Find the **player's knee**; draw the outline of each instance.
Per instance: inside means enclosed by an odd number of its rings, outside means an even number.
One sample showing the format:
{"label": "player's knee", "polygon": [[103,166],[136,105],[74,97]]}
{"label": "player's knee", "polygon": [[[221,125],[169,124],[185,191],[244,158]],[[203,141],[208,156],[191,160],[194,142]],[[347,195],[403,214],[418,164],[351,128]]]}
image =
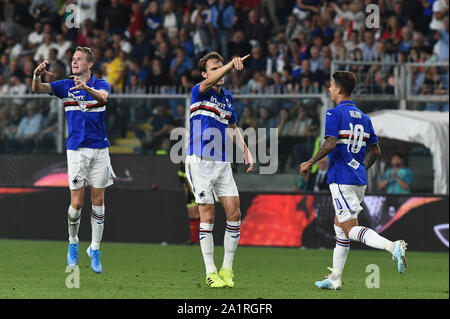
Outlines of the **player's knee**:
{"label": "player's knee", "polygon": [[229,214],[228,220],[231,221],[239,221],[241,218],[241,212],[239,208],[236,209]]}
{"label": "player's knee", "polygon": [[104,203],[104,195],[102,194],[93,194],[91,197],[92,204],[95,206],[102,206]]}
{"label": "player's knee", "polygon": [[208,217],[201,217],[201,223],[214,224],[215,220],[214,217],[206,216]]}
{"label": "player's knee", "polygon": [[71,204],[71,206],[74,210],[78,210],[77,211],[82,209],[83,205],[83,201],[77,200],[72,200],[70,206]]}

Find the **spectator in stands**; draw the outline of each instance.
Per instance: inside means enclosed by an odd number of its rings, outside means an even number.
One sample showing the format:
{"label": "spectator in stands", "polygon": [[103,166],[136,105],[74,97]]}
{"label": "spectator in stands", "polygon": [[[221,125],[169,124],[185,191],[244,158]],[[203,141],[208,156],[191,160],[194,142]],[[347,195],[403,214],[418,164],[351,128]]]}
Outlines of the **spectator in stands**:
{"label": "spectator in stands", "polygon": [[211,10],[206,7],[202,1],[197,1],[196,8],[191,16],[191,24],[193,25],[192,38],[194,49],[195,55],[200,55],[202,52],[211,50],[212,41],[211,40],[212,29],[211,20]]}
{"label": "spectator in stands", "polygon": [[193,62],[191,58],[186,56],[186,52],[185,48],[180,46],[176,50],[176,54],[174,58],[172,59],[170,67],[170,76],[175,80],[171,83],[175,85],[180,84],[180,77],[183,72],[190,70],[192,70],[193,66]]}
{"label": "spectator in stands", "polygon": [[212,6],[211,11],[211,23],[214,28],[214,32],[212,46],[214,51],[220,52],[226,61],[230,58],[228,51],[227,39],[230,31],[232,27],[235,16],[235,11],[233,5],[227,0],[219,0]]}
{"label": "spectator in stands", "polygon": [[174,1],[172,0],[165,0],[164,4],[163,5],[163,17],[162,24],[163,28],[167,30],[167,35],[171,38],[176,37],[180,28],[181,24],[181,17],[176,13]]}
{"label": "spectator in stands", "polygon": [[36,145],[36,141],[35,141],[38,136],[42,123],[42,115],[37,112],[37,105],[35,101],[29,101],[26,107],[26,116],[21,119],[21,120],[14,138],[10,138],[6,140],[6,152],[26,152],[28,153],[34,150]]}
{"label": "spectator in stands", "polygon": [[155,0],[150,2],[146,9],[144,13],[146,20],[146,25],[147,29],[150,33],[150,38],[154,38],[156,34],[156,32],[160,27],[162,23],[162,16],[159,11],[159,5],[158,1]]}
{"label": "spectator in stands", "polygon": [[[127,72],[126,76],[125,83],[126,86],[130,85],[130,81],[132,76],[135,76],[138,80],[134,83],[140,86],[146,82],[148,75],[148,69],[146,68],[140,68],[139,65],[136,60],[130,60],[128,64]],[[135,90],[138,87],[134,86]]]}
{"label": "spectator in stands", "polygon": [[384,40],[391,39],[396,44],[397,44],[401,41],[402,37],[401,32],[402,32],[402,28],[400,26],[398,22],[398,18],[394,15],[393,15],[389,17],[387,21],[387,25],[383,32],[380,39]]}
{"label": "spectator in stands", "polygon": [[320,55],[319,50],[316,46],[312,46],[310,50],[310,60],[309,58],[310,65],[310,69],[312,73],[322,69],[323,67],[323,60],[321,56]]}
{"label": "spectator in stands", "polygon": [[288,17],[288,22],[285,29],[285,35],[288,40],[293,40],[291,39],[297,38],[298,35],[304,31],[304,29],[300,23],[299,22],[297,18],[294,14],[290,14]]}
{"label": "spectator in stands", "polygon": [[20,80],[17,76],[13,75],[9,77],[9,81],[5,84],[4,84],[2,88],[1,93],[5,95],[14,95],[25,94],[27,88],[24,84],[20,82]]}
{"label": "spectator in stands", "polygon": [[262,19],[266,21],[270,20],[270,24],[272,27],[272,33],[277,33],[281,31],[282,30],[282,26],[280,25],[279,20],[277,17],[276,6],[275,0],[261,0],[261,7],[260,7],[262,14]]}
{"label": "spectator in stands", "polygon": [[[249,43],[253,44],[257,43],[261,45],[265,45],[266,39],[267,38],[268,24],[264,19],[260,19],[258,11],[253,9],[248,12],[248,20],[244,24],[245,36]],[[264,21],[264,23],[260,21]]]}
{"label": "spectator in stands", "polygon": [[443,20],[444,24],[444,28],[440,30],[437,31],[436,34],[435,38],[439,38],[435,45],[435,51],[437,54],[439,58],[439,62],[448,62],[449,60],[449,16],[447,15]]}
{"label": "spectator in stands", "polygon": [[31,50],[35,49],[43,42],[44,38],[43,27],[41,22],[37,21],[35,23],[33,31],[29,34],[28,39],[28,49],[32,49]]}
{"label": "spectator in stands", "polygon": [[53,42],[51,33],[48,32],[44,34],[44,41],[43,43],[39,45],[34,56],[34,60],[37,62],[48,59],[50,50],[52,48],[57,48],[56,44]]}
{"label": "spectator in stands", "polygon": [[404,160],[404,156],[400,153],[396,153],[391,156],[391,162],[390,160],[391,167],[388,169],[386,171],[378,186],[379,191],[386,190],[387,193],[392,194],[410,194],[410,186],[413,179],[413,175],[411,170],[405,166]]}
{"label": "spectator in stands", "polygon": [[281,74],[282,74],[283,86],[285,90],[286,93],[293,93],[297,91],[298,91],[298,85],[296,80],[293,76],[292,73],[292,69],[290,65],[285,65]]}
{"label": "spectator in stands", "polygon": [[167,72],[164,71],[163,68],[161,60],[157,58],[154,58],[151,63],[151,67],[148,74],[147,82],[150,87],[150,92],[148,93],[159,93],[158,91],[154,91],[153,88],[162,87],[170,85],[170,79]]}
{"label": "spectator in stands", "polygon": [[412,33],[411,29],[407,27],[403,27],[401,32],[402,38],[398,46],[398,51],[403,52],[408,52],[411,48],[413,43],[412,42]]}
{"label": "spectator in stands", "polygon": [[228,44],[229,50],[228,50],[231,57],[238,56],[242,57],[250,53],[252,48],[248,40],[249,39],[246,39],[244,31],[240,29],[236,29],[232,34],[230,41]]}
{"label": "spectator in stands", "polygon": [[374,36],[374,32],[369,29],[367,29],[364,33],[364,42],[361,43],[359,47],[361,49],[364,62],[365,61],[373,61],[376,57],[376,47],[377,41],[375,41]]}
{"label": "spectator in stands", "polygon": [[104,31],[109,33],[111,35],[115,33],[124,33],[129,25],[131,9],[127,5],[121,4],[120,0],[111,0],[109,5],[106,9],[106,17],[104,27]]}
{"label": "spectator in stands", "polygon": [[366,19],[366,17],[359,2],[353,2],[349,5],[344,2],[341,9],[336,2],[330,2],[330,4],[335,10],[337,14],[335,19],[335,23],[339,25],[344,23],[345,20],[351,22],[352,30],[362,30]]}
{"label": "spectator in stands", "polygon": [[[270,76],[273,72],[282,72],[284,65],[285,64],[283,55],[278,49],[276,42],[270,42],[268,47],[269,55],[267,56],[266,63],[266,74]],[[299,51],[300,47],[297,47],[293,53],[294,54]]]}
{"label": "spectator in stands", "polygon": [[318,15],[320,12],[320,0],[297,0],[292,12],[300,21],[302,21],[314,14]]}
{"label": "spectator in stands", "polygon": [[449,15],[449,0],[436,0],[433,4],[432,10],[433,12],[433,17],[429,27],[432,31],[439,32],[439,29],[440,30],[444,29],[445,25],[444,18]]}
{"label": "spectator in stands", "polygon": [[58,33],[56,36],[56,47],[58,51],[57,59],[61,61],[63,61],[65,58],[66,51],[71,48],[72,44],[71,42],[65,39],[62,33]]}
{"label": "spectator in stands", "polygon": [[126,72],[125,65],[126,57],[126,53],[120,49],[119,55],[115,58],[109,63],[107,65],[106,70],[109,83],[113,92],[120,92],[123,88],[125,80]]}
{"label": "spectator in stands", "polygon": [[142,10],[141,4],[138,2],[133,2],[131,6],[132,13],[130,19],[130,23],[128,27],[128,31],[131,39],[134,39],[137,31],[143,31],[145,28],[145,18],[143,13]]}
{"label": "spectator in stands", "polygon": [[261,48],[258,43],[257,45],[256,45],[252,48],[251,52],[252,54],[249,60],[249,69],[252,71],[260,72],[264,72],[266,69],[266,62],[262,54],[262,52]]}

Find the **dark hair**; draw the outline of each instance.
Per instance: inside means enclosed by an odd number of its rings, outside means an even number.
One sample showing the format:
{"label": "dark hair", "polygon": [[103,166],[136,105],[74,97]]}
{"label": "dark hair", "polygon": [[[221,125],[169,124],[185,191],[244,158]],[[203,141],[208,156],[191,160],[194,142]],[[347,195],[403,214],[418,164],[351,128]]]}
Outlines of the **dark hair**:
{"label": "dark hair", "polygon": [[198,65],[200,72],[206,72],[206,67],[207,61],[212,59],[216,59],[223,63],[224,62],[224,58],[218,53],[214,51],[207,53],[206,55],[199,60]]}
{"label": "dark hair", "polygon": [[337,71],[333,73],[332,78],[337,86],[345,96],[351,96],[351,95],[353,91],[356,86],[356,77],[354,73],[347,71]]}
{"label": "dark hair", "polygon": [[397,157],[401,158],[402,161],[406,160],[405,159],[404,155],[400,153],[396,152],[397,153],[393,153],[391,156],[391,160],[393,157]]}

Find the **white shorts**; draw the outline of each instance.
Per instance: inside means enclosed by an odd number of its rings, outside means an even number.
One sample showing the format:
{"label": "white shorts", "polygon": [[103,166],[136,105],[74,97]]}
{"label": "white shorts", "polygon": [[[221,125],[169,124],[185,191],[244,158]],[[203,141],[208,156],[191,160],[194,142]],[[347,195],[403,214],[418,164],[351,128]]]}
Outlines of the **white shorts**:
{"label": "white shorts", "polygon": [[234,180],[230,163],[226,162],[207,160],[202,159],[194,155],[190,155],[186,157],[186,172],[187,178],[192,188],[195,198],[196,204],[214,204],[217,197],[234,196],[239,196],[236,184]]}
{"label": "white shorts", "polygon": [[363,208],[362,208],[361,204],[363,201],[365,192],[367,185],[348,185],[332,183],[329,186],[331,193],[335,210],[336,215],[340,223],[356,218]]}
{"label": "white shorts", "polygon": [[74,190],[89,185],[95,188],[105,188],[113,184],[113,178],[116,177],[111,165],[108,148],[99,149],[85,148],[80,148],[77,150],[67,150],[68,173],[69,183],[69,189]]}

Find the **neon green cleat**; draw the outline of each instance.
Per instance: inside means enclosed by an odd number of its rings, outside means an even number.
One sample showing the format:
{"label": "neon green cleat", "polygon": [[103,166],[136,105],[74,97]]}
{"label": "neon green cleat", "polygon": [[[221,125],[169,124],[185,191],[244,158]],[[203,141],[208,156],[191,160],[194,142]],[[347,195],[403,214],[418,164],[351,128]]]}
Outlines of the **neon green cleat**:
{"label": "neon green cleat", "polygon": [[209,287],[216,288],[221,288],[226,286],[227,285],[222,279],[217,272],[218,271],[216,271],[209,273],[206,277],[206,282]]}
{"label": "neon green cleat", "polygon": [[221,277],[228,287],[234,287],[234,274],[232,269],[228,268],[223,268],[225,269],[221,269],[219,273],[220,277]]}

